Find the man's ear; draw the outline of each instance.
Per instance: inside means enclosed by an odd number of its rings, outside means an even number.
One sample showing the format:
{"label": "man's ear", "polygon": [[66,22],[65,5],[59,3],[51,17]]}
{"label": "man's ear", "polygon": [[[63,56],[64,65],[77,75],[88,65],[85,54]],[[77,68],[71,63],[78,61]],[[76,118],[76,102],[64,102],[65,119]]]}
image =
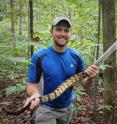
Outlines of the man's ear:
{"label": "man's ear", "polygon": [[51,28],[50,33],[52,33],[52,29]]}

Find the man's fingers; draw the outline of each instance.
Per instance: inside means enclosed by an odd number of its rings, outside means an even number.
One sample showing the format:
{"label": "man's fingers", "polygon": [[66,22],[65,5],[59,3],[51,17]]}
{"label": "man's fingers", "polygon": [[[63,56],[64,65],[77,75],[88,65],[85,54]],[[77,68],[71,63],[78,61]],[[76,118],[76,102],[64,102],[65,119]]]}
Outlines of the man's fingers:
{"label": "man's fingers", "polygon": [[35,105],[35,101],[32,100],[30,107],[30,109],[34,109]]}
{"label": "man's fingers", "polygon": [[35,99],[31,101],[31,104],[30,109],[33,109],[38,106],[40,102],[39,98],[35,98]]}
{"label": "man's fingers", "polygon": [[39,94],[35,94],[33,95],[27,99],[23,107],[24,107],[31,103],[33,100],[38,99],[39,100],[40,95]]}
{"label": "man's fingers", "polygon": [[97,66],[93,65],[91,65],[91,66],[87,68],[86,72],[88,75],[92,77],[96,76],[99,72],[99,68]]}
{"label": "man's fingers", "polygon": [[87,69],[87,73],[90,75],[94,74],[98,74],[98,71],[90,67]]}
{"label": "man's fingers", "polygon": [[33,100],[32,99],[28,98],[25,103],[23,107],[25,107],[29,104],[31,104],[29,103]]}

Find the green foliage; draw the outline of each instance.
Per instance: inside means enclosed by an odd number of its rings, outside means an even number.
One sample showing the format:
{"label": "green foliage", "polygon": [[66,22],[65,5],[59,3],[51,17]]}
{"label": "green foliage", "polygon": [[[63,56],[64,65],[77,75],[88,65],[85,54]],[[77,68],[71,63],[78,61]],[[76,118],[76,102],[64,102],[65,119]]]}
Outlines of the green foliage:
{"label": "green foliage", "polygon": [[78,102],[79,101],[80,101],[81,96],[86,95],[86,93],[81,89],[83,88],[77,88],[77,90],[75,92],[75,96]]}
{"label": "green foliage", "polygon": [[[57,16],[65,15],[70,17],[72,24],[72,36],[70,40],[68,46],[80,52],[85,60],[87,66],[93,64],[96,58],[96,49],[98,45],[100,49],[100,55],[102,52],[102,32],[100,32],[101,34],[100,42],[101,43],[97,44],[98,32],[98,2],[94,0],[33,0],[33,11],[34,17],[33,15],[34,36],[38,36],[40,40],[37,42],[33,42],[29,37],[29,17],[27,9],[28,10],[29,10],[28,5],[29,0],[15,0],[15,11],[12,11],[12,8],[10,8],[10,1],[8,0],[0,0],[0,66],[0,76],[4,77],[6,79],[16,82],[24,82],[25,76],[26,78],[27,68],[28,64],[30,64],[29,47],[34,45],[34,50],[37,50],[43,47],[45,47],[49,45],[52,41],[50,32],[52,20]],[[10,87],[10,83],[8,88],[4,89],[4,90],[7,96],[13,93],[18,93],[26,89],[26,83],[16,83],[15,85],[11,86]],[[80,101],[82,95],[88,95],[84,92],[83,92],[81,88],[77,88],[75,93],[76,101],[77,99],[77,104],[75,109],[76,111],[81,110],[85,107],[81,105],[79,101]],[[104,105],[99,105],[97,109],[99,110],[106,109],[110,111],[111,111],[112,107],[112,106],[102,104]],[[14,37],[12,37],[11,26],[11,19],[15,19],[15,32]],[[105,70],[107,66],[108,67],[111,67],[108,65],[100,65],[100,69]],[[0,104],[1,105],[9,105],[9,103],[5,102],[1,103]],[[101,79],[97,82],[101,85],[102,81]],[[105,89],[99,89],[101,93]],[[11,15],[11,10],[13,13],[13,18]],[[20,9],[20,5],[22,5],[22,9]],[[21,35],[19,29],[20,29],[21,28]],[[21,25],[20,22],[20,18],[21,20]],[[117,21],[117,17],[116,15],[116,19]],[[116,4],[117,6],[117,1]]]}
{"label": "green foliage", "polygon": [[104,71],[107,67],[112,68],[112,66],[108,65],[100,64],[99,68],[103,70]]}
{"label": "green foliage", "polygon": [[[2,11],[4,7],[4,11],[0,12],[4,12],[4,17],[0,22],[0,44],[1,42],[0,49],[0,56],[2,59],[2,63],[4,63],[1,68],[2,72],[5,68],[4,65],[9,64],[13,66],[15,62],[20,61],[21,61],[27,57],[28,50],[28,46],[32,45],[36,48],[34,49],[40,49],[38,48],[46,46],[51,43],[51,38],[50,31],[52,19],[56,16],[63,15],[67,15],[68,17],[70,12],[71,14],[71,20],[73,24],[73,34],[74,34],[76,38],[78,33],[78,38],[76,39],[71,39],[70,43],[69,47],[70,46],[76,49],[82,53],[83,53],[85,59],[85,56],[89,55],[90,51],[89,47],[91,46],[92,42],[91,40],[87,40],[87,35],[85,35],[85,32],[88,33],[88,37],[90,37],[89,32],[92,36],[92,32],[96,32],[96,27],[94,28],[95,30],[88,30],[93,26],[95,26],[96,22],[97,21],[92,18],[97,14],[97,9],[93,9],[96,8],[97,4],[96,2],[78,1],[71,1],[67,0],[63,1],[62,0],[58,1],[57,0],[53,1],[54,0],[40,1],[34,1],[34,34],[35,36],[39,36],[41,42],[37,43],[31,42],[31,41],[28,37],[28,21],[27,9],[28,1],[26,0],[21,0],[23,1],[15,0],[17,1],[15,15],[17,19],[16,20],[16,31],[14,40],[12,37],[11,28],[10,7],[10,3],[6,0],[4,1],[2,0],[0,6]],[[21,13],[21,10],[17,8],[19,8],[20,2],[21,2],[23,8],[22,15],[23,20],[22,23],[22,35],[18,35],[19,24],[18,19]],[[85,47],[83,43],[82,48],[79,41],[82,36],[84,37],[82,41],[85,42]],[[9,71],[14,70],[15,67],[5,69],[8,70]],[[87,27],[87,31],[85,28],[83,27]],[[90,60],[88,59],[86,58],[86,61]],[[23,64],[19,64],[20,67]],[[90,58],[91,54],[90,56],[87,58]],[[91,25],[88,24],[91,23]],[[85,29],[84,30],[84,31],[81,30]],[[86,22],[88,21],[89,23]],[[87,46],[86,44],[87,41]],[[13,76],[8,76],[11,77]]]}
{"label": "green foliage", "polygon": [[98,105],[97,111],[98,110],[104,110],[105,109],[111,111],[112,110],[112,106],[111,105],[107,105],[103,104],[104,105]]}
{"label": "green foliage", "polygon": [[84,106],[83,108],[83,104],[82,106],[80,102],[81,101],[81,97],[84,96],[88,95],[85,93],[83,88],[81,87],[78,88],[74,90],[74,94],[75,100],[78,102],[75,103],[74,110],[76,112],[82,110],[83,110]]}
{"label": "green foliage", "polygon": [[23,84],[19,83],[21,84],[18,83],[14,86],[10,86],[4,89],[6,95],[9,95],[13,93],[19,93],[24,90],[25,90],[26,86],[26,84],[22,83]]}
{"label": "green foliage", "polygon": [[[50,31],[53,18],[57,16],[65,15],[70,17],[73,26],[72,31],[72,36],[70,41],[68,45],[82,54],[86,62],[87,66],[95,61],[95,54],[97,43],[97,34],[98,12],[98,5],[96,1],[90,0],[58,0],[45,0],[47,1],[39,0],[34,0],[33,2],[34,8],[33,6],[34,16],[33,20],[34,24],[34,36],[38,36],[40,40],[37,42],[33,42],[29,37],[29,22],[27,10],[28,10],[28,0],[16,0],[15,7],[14,15],[13,15],[16,20],[15,21],[15,32],[14,37],[12,37],[11,28],[11,18],[12,20],[11,13],[10,3],[8,0],[0,1],[0,8],[1,6],[0,13],[3,15],[1,20],[0,21],[0,61],[1,65],[0,68],[0,72],[2,76],[11,80],[21,82],[26,77],[27,69],[27,65],[30,64],[30,60],[28,60],[29,54],[29,48],[31,45],[34,46],[34,50],[40,49],[40,48],[48,46],[52,41]],[[17,85],[12,87],[9,91],[14,92],[18,90]],[[80,99],[80,91],[77,91],[77,99]],[[22,31],[20,35],[19,34],[19,29],[21,25]],[[22,20],[20,25],[20,16],[22,16]],[[22,5],[22,10],[20,10],[20,5]]]}
{"label": "green foliage", "polygon": [[0,106],[8,106],[13,102],[0,102]]}

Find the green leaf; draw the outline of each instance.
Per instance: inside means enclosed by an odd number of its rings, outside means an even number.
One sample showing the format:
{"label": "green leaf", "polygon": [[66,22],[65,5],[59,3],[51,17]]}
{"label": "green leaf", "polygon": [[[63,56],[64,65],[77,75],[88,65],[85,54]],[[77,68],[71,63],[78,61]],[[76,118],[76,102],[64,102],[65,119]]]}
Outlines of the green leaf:
{"label": "green leaf", "polygon": [[1,102],[0,105],[2,106],[6,105],[4,106],[9,106],[12,102]]}
{"label": "green leaf", "polygon": [[19,84],[16,84],[16,86],[9,86],[9,87],[4,89],[5,92],[7,96],[14,93],[18,93],[24,90],[25,90],[26,86],[27,85],[23,83],[21,84],[17,83]]}
{"label": "green leaf", "polygon": [[105,109],[111,111],[112,110],[112,106],[110,105],[102,104],[104,105],[99,105],[97,109],[97,110],[101,110]]}
{"label": "green leaf", "polygon": [[7,96],[15,92],[16,92],[16,86],[9,86],[8,88],[4,89],[5,92]]}
{"label": "green leaf", "polygon": [[30,60],[24,60],[23,59],[22,64],[26,66],[32,63],[31,62]]}
{"label": "green leaf", "polygon": [[26,86],[25,84],[16,84],[17,92],[21,92],[21,91],[25,90]]}
{"label": "green leaf", "polygon": [[101,64],[99,67],[100,69],[105,70],[107,67],[112,68],[112,66],[108,65]]}

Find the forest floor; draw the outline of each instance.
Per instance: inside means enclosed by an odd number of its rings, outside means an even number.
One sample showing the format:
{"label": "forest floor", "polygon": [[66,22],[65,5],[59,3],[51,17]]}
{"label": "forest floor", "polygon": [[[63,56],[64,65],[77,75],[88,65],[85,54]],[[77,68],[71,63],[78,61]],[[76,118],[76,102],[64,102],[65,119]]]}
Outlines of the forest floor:
{"label": "forest floor", "polygon": [[[9,81],[8,80],[6,84],[5,82],[7,81],[0,80],[0,124],[34,124],[34,117],[32,117],[30,109],[26,111],[20,115],[16,116],[10,115],[7,114],[5,110],[14,110],[24,105],[22,101],[26,100],[27,97],[24,90],[23,92],[16,94],[17,93],[8,96],[7,97],[3,91],[3,89],[9,86],[14,84],[14,82]],[[73,118],[71,123],[69,124],[103,124],[101,119],[99,119],[101,118],[96,116],[98,116],[97,113],[100,115],[102,114],[102,111],[95,112],[94,107],[94,100],[88,95],[86,96],[82,96],[80,101],[78,103],[75,99],[73,102],[74,106],[75,106],[75,110]],[[100,94],[99,93],[96,97],[96,104],[101,104],[103,100]],[[81,107],[78,111],[76,106],[80,106]],[[32,118],[32,123],[30,123],[30,121]]]}

